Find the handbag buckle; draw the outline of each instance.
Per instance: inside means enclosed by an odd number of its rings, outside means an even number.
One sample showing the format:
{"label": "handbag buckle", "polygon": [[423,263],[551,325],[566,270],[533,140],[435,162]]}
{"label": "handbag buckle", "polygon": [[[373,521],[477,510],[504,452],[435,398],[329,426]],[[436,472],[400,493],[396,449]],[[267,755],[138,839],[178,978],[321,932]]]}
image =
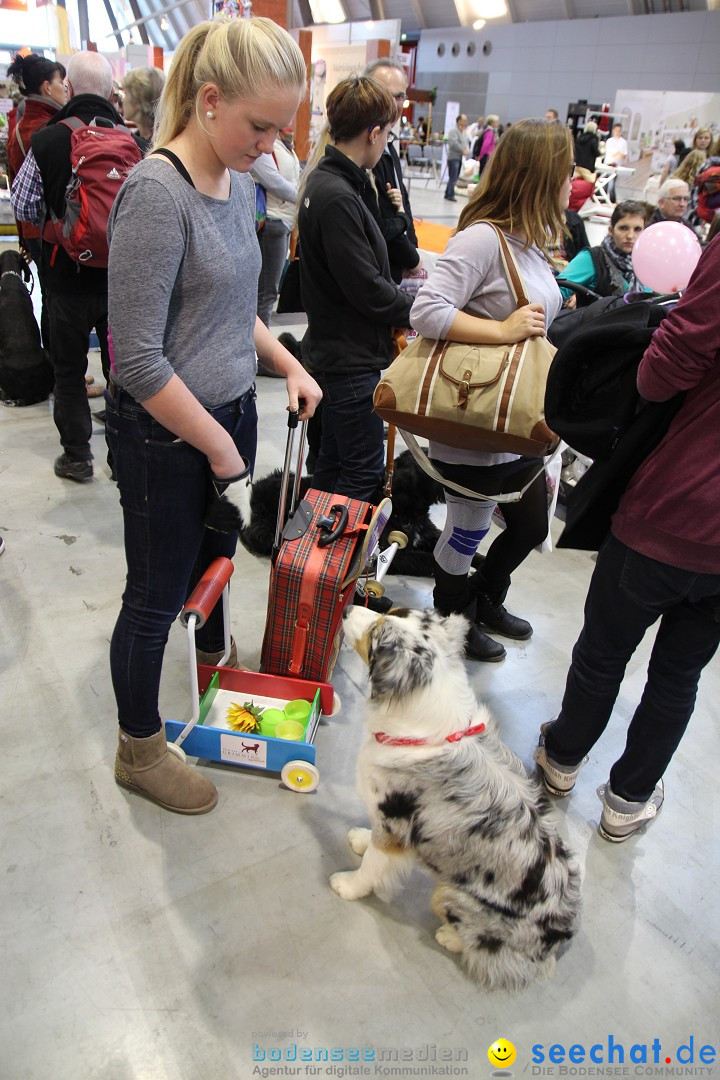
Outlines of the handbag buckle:
{"label": "handbag buckle", "polygon": [[457,407],[460,409],[466,409],[470,392],[470,381],[472,377],[472,370],[469,369],[464,371],[458,386],[458,402]]}

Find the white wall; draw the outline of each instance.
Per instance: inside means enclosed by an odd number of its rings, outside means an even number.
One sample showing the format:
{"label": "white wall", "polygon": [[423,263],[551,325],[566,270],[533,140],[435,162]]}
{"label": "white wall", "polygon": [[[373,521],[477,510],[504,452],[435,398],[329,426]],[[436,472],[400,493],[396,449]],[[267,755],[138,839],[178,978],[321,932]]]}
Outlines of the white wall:
{"label": "white wall", "polygon": [[[468,72],[483,73],[488,80],[484,113],[498,113],[503,121],[514,121],[526,116],[542,116],[548,107],[557,108],[563,121],[568,103],[583,97],[593,103],[614,102],[616,92],[629,86],[640,89],[720,91],[720,12],[690,12],[665,14],[495,25],[488,23],[479,33],[469,29],[423,30],[418,49],[416,86],[425,89],[440,85],[444,97],[452,91],[456,78],[458,87],[467,86]],[[482,54],[483,43],[490,41],[492,48],[488,56]],[[444,56],[436,54],[439,44],[445,44]],[[474,56],[468,55],[467,46],[475,44]],[[457,57],[452,54],[452,45],[460,45]]]}

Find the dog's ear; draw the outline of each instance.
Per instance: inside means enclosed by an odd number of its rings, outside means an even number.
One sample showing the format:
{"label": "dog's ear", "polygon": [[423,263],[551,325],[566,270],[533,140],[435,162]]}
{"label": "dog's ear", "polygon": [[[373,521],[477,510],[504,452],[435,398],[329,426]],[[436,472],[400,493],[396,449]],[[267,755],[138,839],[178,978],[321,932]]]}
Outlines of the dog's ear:
{"label": "dog's ear", "polygon": [[414,636],[410,639],[401,626],[394,624],[391,616],[375,625],[369,636],[368,663],[371,685],[371,699],[385,698],[402,698],[430,683],[433,675],[434,653],[428,646]]}

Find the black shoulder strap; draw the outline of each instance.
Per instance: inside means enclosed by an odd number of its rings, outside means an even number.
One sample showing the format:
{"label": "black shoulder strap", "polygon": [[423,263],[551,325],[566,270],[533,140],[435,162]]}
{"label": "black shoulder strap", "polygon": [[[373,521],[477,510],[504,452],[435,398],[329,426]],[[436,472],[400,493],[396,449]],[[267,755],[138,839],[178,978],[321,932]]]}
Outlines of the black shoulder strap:
{"label": "black shoulder strap", "polygon": [[181,160],[175,153],[163,147],[153,149],[152,154],[156,154],[164,156],[173,164],[176,169],[191,187],[196,188],[189,173]]}

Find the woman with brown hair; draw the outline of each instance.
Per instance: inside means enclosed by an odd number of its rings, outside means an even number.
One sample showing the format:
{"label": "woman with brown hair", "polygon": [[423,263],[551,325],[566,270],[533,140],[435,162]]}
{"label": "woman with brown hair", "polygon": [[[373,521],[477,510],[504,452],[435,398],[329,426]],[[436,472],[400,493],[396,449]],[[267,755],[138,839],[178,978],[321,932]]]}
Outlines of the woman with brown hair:
{"label": "woman with brown hair", "polygon": [[[544,334],[561,307],[563,301],[545,253],[549,236],[556,236],[563,227],[563,212],[568,206],[572,165],[572,141],[568,129],[558,123],[531,118],[512,125],[501,139],[478,186],[459,219],[458,228],[416,300],[411,315],[412,326],[426,337],[476,344],[509,344]],[[548,532],[546,481],[542,459],[526,459],[515,454],[478,452],[456,449],[430,442],[430,458],[445,478],[479,493],[491,495],[519,490],[532,480],[519,502],[502,504],[506,528],[490,546],[481,570],[467,580],[473,558],[490,525],[495,502],[465,498],[446,490],[447,520],[435,550],[435,606],[444,613],[464,611],[474,603],[467,653],[473,659],[495,661],[504,658],[505,648],[484,633],[485,628],[514,639],[527,639],[533,632],[529,622],[509,614],[503,605],[513,572]],[[518,310],[503,268],[495,226],[502,231],[516,260],[530,303]]]}
{"label": "woman with brown hair", "polygon": [[381,496],[384,466],[382,421],[373,410],[373,394],[382,370],[391,362],[393,346],[392,328],[408,326],[412,300],[392,282],[386,244],[376,219],[377,207],[370,172],[386,147],[397,112],[395,101],[387,88],[373,77],[355,76],[342,80],[329,94],[326,107],[329,141],[317,166],[306,171],[301,184],[298,219],[302,292],[309,325],[302,343],[303,360],[323,389],[322,438],[313,477],[313,487],[373,502]]}

